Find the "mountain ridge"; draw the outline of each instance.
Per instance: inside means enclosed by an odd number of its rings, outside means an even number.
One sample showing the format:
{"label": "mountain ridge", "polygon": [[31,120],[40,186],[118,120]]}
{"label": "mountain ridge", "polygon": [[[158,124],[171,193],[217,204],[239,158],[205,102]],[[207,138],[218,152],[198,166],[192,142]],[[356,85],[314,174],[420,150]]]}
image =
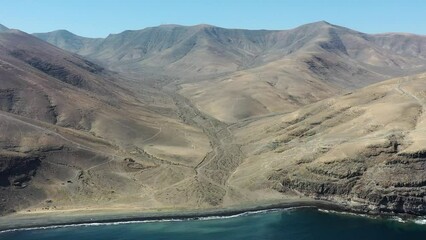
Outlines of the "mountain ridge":
{"label": "mountain ridge", "polygon": [[[72,211],[79,209],[98,211],[129,209],[144,211],[164,209],[219,208],[264,201],[281,202],[305,197],[336,202],[348,208],[364,212],[425,215],[424,113],[425,103],[425,40],[422,36],[370,35],[323,22],[317,22],[286,31],[227,29],[203,25],[188,27],[172,25],[110,35],[104,39],[86,39],[65,31],[40,36],[56,46],[18,30],[11,30],[0,33],[0,125],[3,133],[0,137],[0,185],[1,192],[0,214]],[[75,49],[69,53],[64,48]]]}
{"label": "mountain ridge", "polygon": [[[93,46],[89,47],[85,47],[97,52],[96,54],[88,52],[80,53],[86,56],[102,61],[114,62],[116,65],[123,61],[127,64],[135,64],[141,61],[141,65],[138,66],[143,68],[143,61],[149,61],[158,63],[158,59],[145,59],[150,57],[149,53],[153,50],[155,54],[161,54],[161,52],[168,50],[177,44],[179,49],[188,49],[186,50],[181,50],[180,58],[177,50],[173,50],[178,56],[172,57],[174,54],[168,53],[163,58],[171,57],[171,60],[166,60],[165,63],[172,64],[184,57],[196,45],[203,45],[201,41],[207,41],[206,50],[211,57],[219,57],[210,54],[212,49],[218,49],[218,46],[232,45],[232,48],[226,47],[224,48],[235,55],[226,55],[236,58],[233,63],[241,67],[244,57],[249,58],[253,61],[253,57],[259,58],[258,54],[264,54],[269,49],[284,52],[272,59],[279,59],[292,52],[296,51],[301,47],[309,47],[309,36],[317,38],[328,32],[331,37],[328,42],[320,46],[322,48],[327,48],[331,51],[338,51],[345,53],[341,39],[345,35],[356,35],[358,42],[363,39],[372,38],[375,42],[380,43],[382,38],[387,35],[381,34],[377,35],[380,40],[375,40],[375,34],[367,34],[359,32],[323,21],[307,24],[288,30],[259,30],[229,29],[208,25],[180,26],[182,25],[161,25],[157,27],[151,27],[138,30],[129,30],[116,34],[110,34],[108,37],[95,40],[102,40],[102,44],[98,41],[89,42],[96,39],[84,38],[74,34],[71,36],[91,40],[86,43]],[[48,35],[55,34],[55,32],[41,34],[34,34],[46,40]],[[294,45],[294,40],[297,42],[303,41],[300,46]],[[423,36],[416,36],[423,41],[417,44],[424,44]],[[103,56],[97,51],[109,51]],[[120,47],[114,47],[114,42],[118,42]],[[160,36],[162,40],[158,41],[155,38]],[[203,74],[199,68],[197,74]],[[270,62],[270,60],[266,60],[261,64]],[[149,42],[155,40],[156,44]],[[285,39],[292,41],[287,43]],[[217,70],[221,73],[225,70]],[[245,45],[240,41],[245,41]],[[124,52],[120,53],[121,48]],[[289,35],[290,31],[294,33]],[[166,43],[164,39],[168,39]],[[381,47],[380,45],[374,48]]]}
{"label": "mountain ridge", "polygon": [[0,32],[3,32],[9,30],[7,27],[1,24],[0,25]]}

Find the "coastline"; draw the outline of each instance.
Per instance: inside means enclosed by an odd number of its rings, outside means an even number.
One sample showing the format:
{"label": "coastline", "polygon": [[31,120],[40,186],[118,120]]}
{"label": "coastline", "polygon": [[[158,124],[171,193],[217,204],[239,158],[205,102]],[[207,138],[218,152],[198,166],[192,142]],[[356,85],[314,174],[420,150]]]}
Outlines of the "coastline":
{"label": "coastline", "polygon": [[29,228],[36,228],[58,226],[81,224],[102,223],[127,222],[132,221],[150,221],[173,220],[185,220],[212,217],[227,217],[252,212],[307,207],[330,210],[339,212],[348,211],[348,209],[339,204],[327,201],[319,200],[303,200],[297,201],[293,200],[289,201],[248,205],[215,208],[163,210],[146,210],[136,211],[133,209],[107,210],[69,211],[48,212],[27,214],[25,213],[17,213],[0,217],[0,232],[14,230]]}
{"label": "coastline", "polygon": [[229,217],[246,213],[261,211],[276,210],[281,210],[295,208],[313,208],[335,212],[358,214],[366,216],[400,216],[396,214],[389,214],[367,213],[360,211],[353,210],[347,206],[337,203],[323,200],[292,200],[290,201],[285,201],[269,203],[235,206],[218,208],[159,210],[154,210],[136,211],[133,209],[78,211],[64,211],[26,214],[24,213],[17,213],[0,217],[0,232],[31,228],[58,227],[71,225],[98,224],[145,221],[172,221],[196,219],[212,217]]}

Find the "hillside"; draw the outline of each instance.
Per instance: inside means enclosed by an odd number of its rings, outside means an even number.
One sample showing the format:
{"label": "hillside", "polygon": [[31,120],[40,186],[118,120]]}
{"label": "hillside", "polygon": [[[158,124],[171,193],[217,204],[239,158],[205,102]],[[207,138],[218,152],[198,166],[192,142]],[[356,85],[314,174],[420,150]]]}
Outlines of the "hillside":
{"label": "hillside", "polygon": [[425,214],[425,192],[424,119],[426,67],[425,37],[408,34],[388,34],[368,35],[322,21],[283,31],[225,29],[207,25],[191,26],[167,25],[111,35],[104,39],[92,39],[80,37],[64,30],[33,36],[17,30],[6,30],[0,33],[0,147],[0,214],[28,214],[82,211],[140,211],[218,208],[284,201],[323,199],[339,203],[364,212],[385,212]]}
{"label": "hillside", "polygon": [[[107,65],[111,69],[138,78],[142,76],[152,75],[158,85],[163,86],[173,81],[178,81],[181,89],[180,93],[191,99],[202,111],[222,121],[233,122],[250,117],[279,112],[291,112],[307,104],[393,77],[418,73],[426,71],[426,37],[408,34],[389,34],[369,35],[325,22],[316,22],[293,29],[281,31],[228,29],[207,25],[186,26],[168,25],[112,34],[105,38],[87,41],[79,50],[72,50],[72,45],[83,43],[58,32],[42,34],[43,38],[52,43]],[[57,40],[56,35],[62,36],[62,40]],[[62,44],[70,41],[69,45]]]}
{"label": "hillside", "polygon": [[[152,198],[150,189],[159,189],[171,182],[176,182],[194,175],[193,169],[210,150],[209,139],[198,127],[185,124],[178,116],[179,111],[171,97],[111,72],[83,58],[64,51],[23,32],[12,30],[0,34],[0,126],[2,133],[0,137],[0,184],[1,194],[0,213],[4,214],[28,208],[29,211],[48,209],[73,209],[83,207],[105,207],[126,202],[141,203],[147,207],[159,207],[162,203],[157,203]],[[167,176],[158,181],[150,176]]]}
{"label": "hillside", "polygon": [[246,188],[242,195],[248,195],[269,188],[288,194],[292,193],[310,196],[317,199],[325,199],[343,203],[354,209],[369,212],[392,212],[420,214],[426,214],[425,202],[426,186],[425,141],[424,134],[425,128],[426,74],[398,78],[382,82],[339,97],[330,98],[302,108],[294,112],[235,124],[230,129],[235,132],[243,153],[248,156],[232,175],[228,183],[237,189]]}
{"label": "hillside", "polygon": [[85,52],[89,52],[93,51],[91,46],[96,46],[102,39],[80,37],[66,30],[57,30],[57,31],[46,33],[32,34],[37,37],[58,47],[70,52],[78,53],[84,56]]}

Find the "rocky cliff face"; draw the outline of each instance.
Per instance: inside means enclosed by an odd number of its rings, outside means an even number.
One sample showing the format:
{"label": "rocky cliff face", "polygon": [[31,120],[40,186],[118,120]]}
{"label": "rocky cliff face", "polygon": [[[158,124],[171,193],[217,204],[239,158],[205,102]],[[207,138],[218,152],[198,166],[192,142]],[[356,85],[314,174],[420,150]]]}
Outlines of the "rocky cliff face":
{"label": "rocky cliff face", "polygon": [[290,175],[287,170],[276,171],[270,178],[275,179],[280,183],[276,189],[283,192],[294,190],[317,199],[321,199],[340,202],[357,211],[376,213],[405,213],[417,215],[426,215],[426,183],[425,179],[426,159],[423,153],[399,154],[395,151],[395,143],[390,142],[383,146],[375,146],[368,149],[354,158],[350,158],[340,161],[308,165],[303,169],[298,169]]}

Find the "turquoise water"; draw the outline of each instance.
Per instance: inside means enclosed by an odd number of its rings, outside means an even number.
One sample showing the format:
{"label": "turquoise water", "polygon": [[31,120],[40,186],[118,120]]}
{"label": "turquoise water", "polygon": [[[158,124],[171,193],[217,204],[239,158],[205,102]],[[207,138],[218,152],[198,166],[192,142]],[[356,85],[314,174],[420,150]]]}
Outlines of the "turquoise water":
{"label": "turquoise water", "polygon": [[263,213],[251,214],[228,218],[220,218],[204,220],[192,220],[157,222],[132,223],[109,225],[104,224],[43,229],[24,230],[0,233],[0,239],[26,240],[43,239],[61,240],[76,239],[81,240],[88,239],[92,240],[99,239],[178,239],[201,239],[205,240],[230,239],[284,239],[288,240],[331,239],[361,239],[365,240],[372,239],[421,239],[426,240],[426,225],[411,223],[401,223],[395,220],[373,219],[365,217],[321,212],[315,209],[305,209],[275,211]]}

